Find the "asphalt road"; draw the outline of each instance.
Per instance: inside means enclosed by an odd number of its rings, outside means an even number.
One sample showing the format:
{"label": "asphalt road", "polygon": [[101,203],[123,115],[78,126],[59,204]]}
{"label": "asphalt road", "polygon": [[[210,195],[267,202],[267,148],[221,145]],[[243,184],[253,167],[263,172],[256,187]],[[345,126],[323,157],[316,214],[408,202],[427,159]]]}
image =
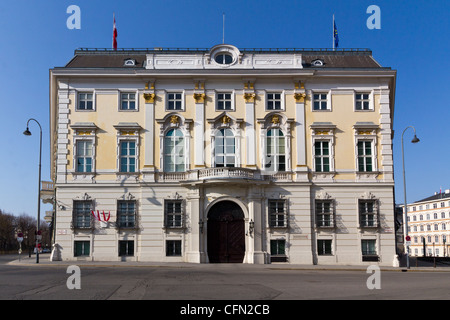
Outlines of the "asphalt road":
{"label": "asphalt road", "polygon": [[[340,300],[424,300],[429,299],[450,300],[450,272],[441,272],[433,270],[423,272],[415,271],[401,272],[401,270],[380,272],[378,280],[379,288],[369,289],[367,283],[372,274],[361,270],[301,270],[289,267],[278,268],[239,264],[218,264],[155,266],[80,266],[79,281],[74,280],[74,273],[68,272],[67,265],[11,265],[7,263],[18,256],[0,256],[0,300],[160,300],[214,301],[238,301],[249,300],[263,302],[273,300],[315,300],[319,299]],[[69,289],[68,285],[79,283],[81,289]]]}

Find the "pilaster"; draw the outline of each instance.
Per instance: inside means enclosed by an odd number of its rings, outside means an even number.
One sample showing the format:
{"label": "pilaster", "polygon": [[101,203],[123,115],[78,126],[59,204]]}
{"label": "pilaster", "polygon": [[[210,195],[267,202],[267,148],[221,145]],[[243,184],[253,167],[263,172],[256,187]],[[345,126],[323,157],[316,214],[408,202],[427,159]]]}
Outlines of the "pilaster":
{"label": "pilaster", "polygon": [[154,103],[156,98],[155,91],[155,85],[154,81],[150,81],[146,83],[145,88],[143,95],[145,102],[145,127],[146,129],[144,135],[144,148],[145,152],[144,157],[143,180],[147,182],[154,182],[155,180],[154,171],[155,173],[154,158],[154,126],[155,120]]}
{"label": "pilaster", "polygon": [[306,139],[305,116],[305,106],[306,94],[305,90],[304,83],[300,81],[294,81],[295,88],[294,92],[296,125],[295,129],[296,135],[296,157],[297,157],[295,170],[296,174],[296,181],[308,181],[308,169],[306,163]]}

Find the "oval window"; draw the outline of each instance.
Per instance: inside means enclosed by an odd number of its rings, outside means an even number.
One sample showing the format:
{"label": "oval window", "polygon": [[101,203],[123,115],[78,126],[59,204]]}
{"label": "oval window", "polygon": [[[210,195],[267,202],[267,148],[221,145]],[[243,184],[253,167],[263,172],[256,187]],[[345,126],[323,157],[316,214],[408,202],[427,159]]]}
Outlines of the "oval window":
{"label": "oval window", "polygon": [[216,55],[215,60],[218,64],[231,64],[233,60],[233,57],[229,54],[223,53],[219,53],[221,54]]}

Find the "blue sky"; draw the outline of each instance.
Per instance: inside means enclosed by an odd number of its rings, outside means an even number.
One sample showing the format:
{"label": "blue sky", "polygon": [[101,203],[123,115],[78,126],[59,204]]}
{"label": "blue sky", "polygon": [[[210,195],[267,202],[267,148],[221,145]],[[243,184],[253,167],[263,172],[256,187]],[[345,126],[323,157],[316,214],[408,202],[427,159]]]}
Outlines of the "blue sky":
{"label": "blue sky", "polygon": [[[343,1],[257,0],[230,0],[226,1],[204,0],[101,1],[97,0],[17,0],[0,2],[0,91],[2,115],[0,119],[0,165],[2,169],[0,182],[0,209],[18,215],[24,213],[36,216],[39,142],[39,129],[35,123],[31,123],[32,137],[22,135],[28,118],[36,118],[43,128],[42,180],[50,180],[49,130],[49,69],[66,64],[73,56],[74,50],[79,47],[110,48],[112,43],[112,18],[115,11],[119,48],[188,47],[208,48],[222,42],[222,14],[225,13],[225,42],[241,48],[330,48],[332,44],[332,15],[335,14],[341,48],[370,48],[376,60],[382,65],[398,70],[394,122],[394,159],[397,203],[403,203],[403,189],[401,151],[401,136],[404,128],[413,125],[421,142],[413,145],[409,142],[414,134],[409,128],[404,135],[407,178],[408,202],[417,201],[443,189],[450,189],[450,145],[448,141],[450,113],[448,93],[449,80],[450,24],[448,17],[450,2],[446,0],[433,1],[413,0],[408,1],[354,0]],[[370,15],[365,12],[370,5],[377,5],[381,11],[381,29],[367,29],[366,22]],[[81,11],[81,29],[67,29],[66,22],[70,16],[66,9],[71,5],[78,5]],[[41,214],[50,209],[49,205],[42,205]]]}

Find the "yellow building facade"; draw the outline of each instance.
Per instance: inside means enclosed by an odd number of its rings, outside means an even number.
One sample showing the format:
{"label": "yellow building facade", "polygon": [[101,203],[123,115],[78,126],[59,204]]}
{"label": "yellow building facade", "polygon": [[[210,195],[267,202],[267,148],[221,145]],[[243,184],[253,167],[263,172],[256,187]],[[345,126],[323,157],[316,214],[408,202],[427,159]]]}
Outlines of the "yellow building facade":
{"label": "yellow building facade", "polygon": [[250,263],[353,264],[396,264],[394,224],[394,190],[392,148],[392,132],[396,71],[379,66],[368,50],[339,50],[241,49],[225,44],[206,49],[105,50],[79,49],[67,66],[50,69],[50,107],[52,150],[52,176],[56,190],[55,240],[59,258],[64,260],[163,261],[203,263],[226,262]]}

